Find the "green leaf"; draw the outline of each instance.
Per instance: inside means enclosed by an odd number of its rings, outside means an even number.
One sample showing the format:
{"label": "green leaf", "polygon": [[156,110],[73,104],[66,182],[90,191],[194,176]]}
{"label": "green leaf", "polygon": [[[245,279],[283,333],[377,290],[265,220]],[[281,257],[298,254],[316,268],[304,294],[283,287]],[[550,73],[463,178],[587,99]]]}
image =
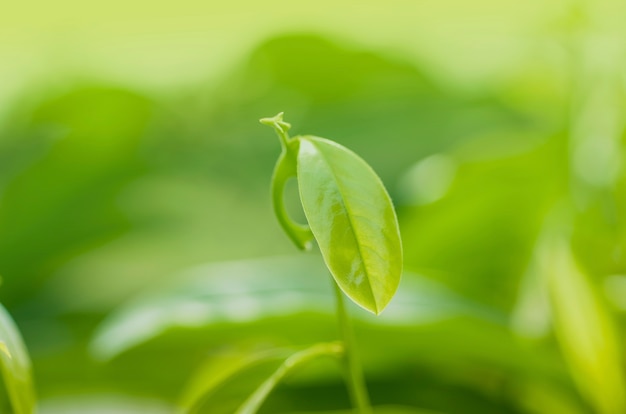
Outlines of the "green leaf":
{"label": "green leaf", "polygon": [[107,317],[96,332],[91,344],[91,351],[96,358],[104,360],[111,359],[135,347],[162,335],[172,328],[210,326],[226,324],[257,323],[263,319],[296,314],[301,312],[330,313],[334,310],[331,286],[325,276],[326,269],[319,257],[298,255],[297,257],[274,258],[209,264],[189,270],[178,275],[169,282],[153,287]]}
{"label": "green leaf", "polygon": [[391,200],[381,181],[369,165],[355,154],[341,145],[325,139],[311,136],[297,137],[300,142],[298,154],[297,172],[301,199],[306,217],[318,243],[326,264],[340,288],[358,305],[376,314],[381,314],[397,290],[402,270],[402,248],[397,219]]}
{"label": "green leaf", "polygon": [[32,414],[35,410],[36,400],[34,390],[31,371],[31,363],[26,349],[18,330],[10,316],[0,304],[0,368],[13,410],[14,414]]}
{"label": "green leaf", "polygon": [[567,239],[563,236],[549,234],[539,244],[537,253],[539,265],[544,276],[550,297],[556,335],[561,347],[566,361],[581,392],[594,407],[594,412],[606,414],[626,412],[626,379],[622,368],[624,359],[620,337],[610,312],[589,276],[582,271],[572,254]]}

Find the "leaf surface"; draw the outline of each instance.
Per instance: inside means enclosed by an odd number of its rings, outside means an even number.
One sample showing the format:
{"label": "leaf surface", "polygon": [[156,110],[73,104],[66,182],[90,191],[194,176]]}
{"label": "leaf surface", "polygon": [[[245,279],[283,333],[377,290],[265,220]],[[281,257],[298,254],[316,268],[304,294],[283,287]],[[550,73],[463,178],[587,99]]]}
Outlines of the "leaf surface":
{"label": "leaf surface", "polygon": [[390,198],[381,181],[368,164],[355,154],[341,145],[325,139],[311,136],[301,136],[298,157],[298,181],[303,208],[310,227],[318,243],[325,261],[335,280],[345,294],[362,307],[376,314],[381,314],[397,290],[402,270],[402,250],[397,218]]}

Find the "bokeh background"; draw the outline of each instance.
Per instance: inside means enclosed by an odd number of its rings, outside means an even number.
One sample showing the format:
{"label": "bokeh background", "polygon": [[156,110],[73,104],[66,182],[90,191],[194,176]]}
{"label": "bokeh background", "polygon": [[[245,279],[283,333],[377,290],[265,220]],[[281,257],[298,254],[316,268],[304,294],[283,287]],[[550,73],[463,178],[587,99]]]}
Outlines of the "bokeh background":
{"label": "bokeh background", "polygon": [[[398,209],[407,269],[397,296],[380,318],[352,308],[358,344],[373,402],[380,413],[479,413],[614,414],[626,412],[624,318],[626,310],[626,175],[624,164],[626,7],[616,0],[560,1],[445,0],[329,1],[121,1],[94,2],[28,0],[3,4],[0,19],[0,299],[16,321],[31,354],[41,413],[172,413],[192,387],[230,358],[266,347],[300,347],[338,337],[330,283],[318,253],[300,253],[292,246],[272,215],[268,186],[280,143],[257,119],[284,111],[294,134],[313,134],[335,140],[359,153],[380,174]],[[267,402],[262,413],[349,413],[349,401],[339,369],[329,361],[310,364],[280,385]],[[206,413],[229,413],[272,367],[260,366],[226,385],[203,406]],[[293,215],[299,214],[292,190]]]}

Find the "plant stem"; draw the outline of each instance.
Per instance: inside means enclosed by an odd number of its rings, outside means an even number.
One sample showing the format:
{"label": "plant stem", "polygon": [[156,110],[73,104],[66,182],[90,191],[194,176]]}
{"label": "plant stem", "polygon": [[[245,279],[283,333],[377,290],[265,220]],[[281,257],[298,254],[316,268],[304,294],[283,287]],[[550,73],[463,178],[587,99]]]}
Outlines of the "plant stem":
{"label": "plant stem", "polygon": [[371,414],[372,411],[362,369],[356,351],[351,323],[345,304],[342,292],[334,280],[331,281],[335,289],[337,304],[337,313],[341,334],[345,349],[344,358],[348,387],[352,403],[356,410],[355,412],[361,414]]}
{"label": "plant stem", "polygon": [[323,356],[329,356],[338,357],[343,354],[344,350],[343,345],[338,343],[321,343],[304,350],[296,353],[287,358],[284,362],[269,378],[265,380],[237,411],[236,414],[255,414],[267,398],[271,391],[277,386],[280,381],[295,369],[313,360]]}

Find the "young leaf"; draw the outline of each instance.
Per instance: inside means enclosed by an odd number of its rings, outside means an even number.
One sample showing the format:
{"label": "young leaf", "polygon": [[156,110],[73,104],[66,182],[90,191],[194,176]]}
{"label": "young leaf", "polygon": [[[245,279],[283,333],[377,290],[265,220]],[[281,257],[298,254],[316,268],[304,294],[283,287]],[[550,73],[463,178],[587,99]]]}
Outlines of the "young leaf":
{"label": "young leaf", "polygon": [[298,140],[289,138],[288,133],[291,125],[283,121],[282,112],[272,118],[264,118],[259,121],[263,124],[274,128],[280,140],[282,148],[281,154],[276,164],[272,178],[271,192],[274,210],[276,216],[284,230],[299,249],[308,250],[311,246],[313,235],[309,227],[295,222],[288,215],[284,203],[283,195],[286,183],[289,179],[296,176],[297,170],[297,164]]}
{"label": "young leaf", "polygon": [[31,366],[29,357],[20,335],[13,321],[4,308],[0,304],[0,368],[12,407],[15,414],[30,414],[35,412],[36,401],[31,374]]}
{"label": "young leaf", "polygon": [[366,162],[345,147],[326,139],[310,136],[295,137],[300,141],[298,154],[297,171],[301,200],[310,227],[318,243],[326,264],[340,288],[357,304],[376,314],[380,314],[392,298],[398,286],[402,270],[402,248],[398,224],[391,200],[380,179]]}

